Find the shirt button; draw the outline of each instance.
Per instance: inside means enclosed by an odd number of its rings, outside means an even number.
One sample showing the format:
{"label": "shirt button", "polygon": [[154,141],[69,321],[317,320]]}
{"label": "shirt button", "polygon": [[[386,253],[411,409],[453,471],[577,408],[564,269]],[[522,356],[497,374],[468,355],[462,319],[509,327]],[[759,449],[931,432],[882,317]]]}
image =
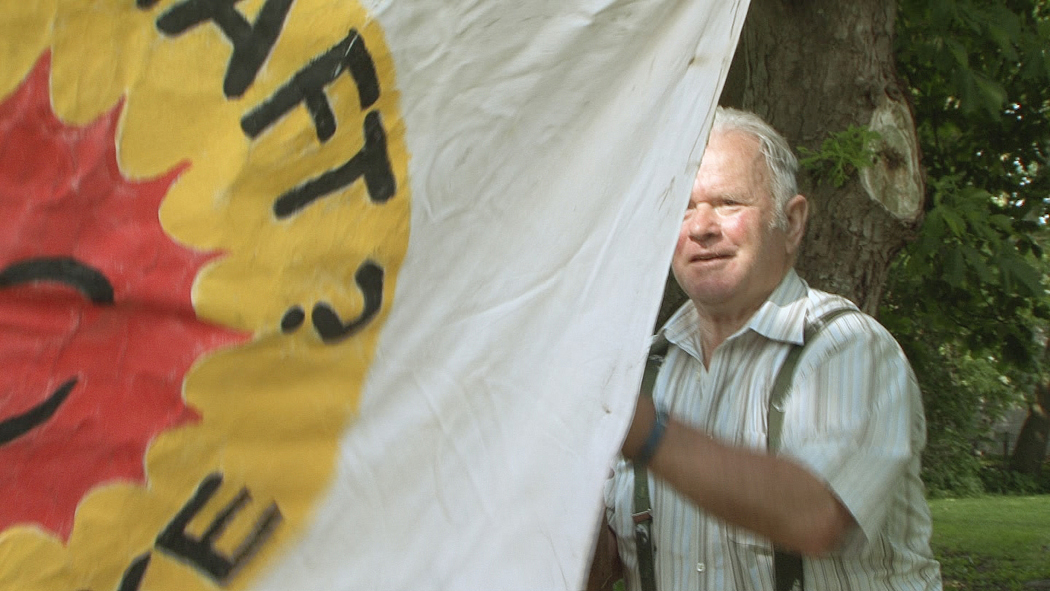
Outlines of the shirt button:
{"label": "shirt button", "polygon": [[696,569],[698,573],[703,573],[705,570],[705,564],[702,562],[698,562],[696,565]]}

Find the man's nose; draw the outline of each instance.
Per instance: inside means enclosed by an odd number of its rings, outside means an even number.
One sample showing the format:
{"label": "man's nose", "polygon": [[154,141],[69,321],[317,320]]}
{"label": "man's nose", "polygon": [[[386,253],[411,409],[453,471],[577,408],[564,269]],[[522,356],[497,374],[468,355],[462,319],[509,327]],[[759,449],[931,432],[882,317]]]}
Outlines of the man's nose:
{"label": "man's nose", "polygon": [[690,212],[686,220],[687,230],[690,238],[699,242],[706,241],[716,237],[720,234],[720,227],[719,222],[713,208],[707,204],[702,203],[695,206]]}

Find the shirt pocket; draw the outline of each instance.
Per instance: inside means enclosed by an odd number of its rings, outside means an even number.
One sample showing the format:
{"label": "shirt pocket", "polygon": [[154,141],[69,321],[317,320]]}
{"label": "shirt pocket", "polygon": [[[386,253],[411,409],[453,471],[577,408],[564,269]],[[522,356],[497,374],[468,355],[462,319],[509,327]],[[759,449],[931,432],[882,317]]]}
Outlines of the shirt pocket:
{"label": "shirt pocket", "polygon": [[752,554],[758,557],[773,557],[773,551],[772,545],[768,539],[755,533],[743,528],[726,525],[726,534],[728,539],[735,550]]}
{"label": "shirt pocket", "polygon": [[725,564],[728,579],[732,581],[732,588],[737,591],[761,591],[773,588],[773,549],[771,543],[764,537],[742,528],[726,526],[726,534],[728,541],[726,545]]}

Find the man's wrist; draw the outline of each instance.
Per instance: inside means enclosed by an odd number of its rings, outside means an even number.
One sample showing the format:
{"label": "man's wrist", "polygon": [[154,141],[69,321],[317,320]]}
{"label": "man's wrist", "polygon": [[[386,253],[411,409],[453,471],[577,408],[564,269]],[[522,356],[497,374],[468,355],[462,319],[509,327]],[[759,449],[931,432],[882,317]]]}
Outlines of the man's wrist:
{"label": "man's wrist", "polygon": [[652,425],[641,447],[631,460],[636,465],[647,465],[652,459],[663,440],[669,419],[669,414],[666,410],[656,409],[655,417]]}

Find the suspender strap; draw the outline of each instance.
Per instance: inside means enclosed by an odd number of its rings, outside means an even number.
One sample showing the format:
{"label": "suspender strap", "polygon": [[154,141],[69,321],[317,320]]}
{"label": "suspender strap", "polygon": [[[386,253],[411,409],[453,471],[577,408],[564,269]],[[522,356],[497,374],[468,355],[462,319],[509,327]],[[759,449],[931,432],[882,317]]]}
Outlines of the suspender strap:
{"label": "suspender strap", "polygon": [[[652,510],[649,492],[648,471],[644,463],[638,461],[634,466],[634,510],[633,515],[636,550],[642,591],[656,591],[654,556],[655,549],[652,540]],[[642,395],[651,397],[660,365],[670,345],[662,334],[657,335],[651,347],[644,371],[641,389]]]}
{"label": "suspender strap", "polygon": [[635,482],[634,493],[634,507],[635,511],[632,516],[634,521],[634,531],[639,573],[642,591],[656,591],[654,558],[655,550],[652,540],[652,515],[648,485],[648,471],[643,464],[635,464],[634,469]]}
{"label": "suspender strap", "polygon": [[803,343],[792,347],[776,375],[769,401],[767,420],[767,448],[770,452],[775,454],[779,448],[784,416],[784,401],[789,390],[793,377],[794,371],[804,349],[822,329],[841,314],[858,311],[852,308],[838,308],[827,312],[807,325],[804,330]]}
{"label": "suspender strap", "polygon": [[[779,449],[784,417],[784,402],[792,381],[795,368],[804,349],[824,327],[841,314],[857,311],[852,308],[838,308],[827,312],[805,327],[802,344],[793,346],[777,373],[769,401],[767,420],[767,450],[772,454],[776,454]],[[804,590],[803,565],[801,556],[796,553],[791,553],[778,549],[774,549],[774,560],[775,591]]]}

